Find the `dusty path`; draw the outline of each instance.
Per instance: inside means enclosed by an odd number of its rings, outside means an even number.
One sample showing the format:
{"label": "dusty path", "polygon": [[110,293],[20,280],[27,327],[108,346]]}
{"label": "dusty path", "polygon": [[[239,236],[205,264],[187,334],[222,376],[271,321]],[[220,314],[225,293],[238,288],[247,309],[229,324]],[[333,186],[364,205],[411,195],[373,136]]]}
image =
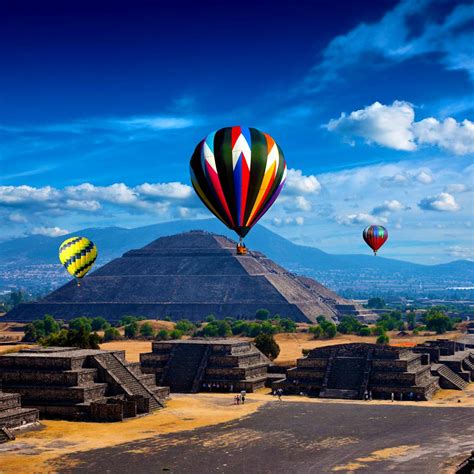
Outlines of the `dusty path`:
{"label": "dusty path", "polygon": [[228,474],[239,473],[304,473],[355,472],[374,473],[389,472],[426,473],[443,472],[447,460],[467,454],[474,446],[474,408],[435,408],[414,406],[291,402],[282,401],[263,405],[253,414],[242,419],[210,427],[159,436],[110,448],[95,450],[68,456],[58,466],[63,472],[84,473],[158,473],[167,467],[173,473],[215,472]]}

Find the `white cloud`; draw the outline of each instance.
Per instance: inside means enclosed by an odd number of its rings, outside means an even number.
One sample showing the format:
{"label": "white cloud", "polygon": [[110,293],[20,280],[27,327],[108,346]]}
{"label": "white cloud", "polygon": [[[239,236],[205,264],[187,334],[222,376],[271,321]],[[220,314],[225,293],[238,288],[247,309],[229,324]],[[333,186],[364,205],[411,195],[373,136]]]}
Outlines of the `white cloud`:
{"label": "white cloud", "polygon": [[387,223],[387,218],[380,216],[375,216],[371,214],[365,213],[356,213],[354,214],[349,214],[341,216],[336,216],[336,222],[340,224],[348,226],[351,225],[359,225],[363,224],[365,225],[380,224],[378,225]]}
{"label": "white cloud", "polygon": [[[330,131],[339,133],[352,144],[355,144],[354,139],[358,137],[364,139],[367,143],[380,145],[392,149],[406,151],[414,151],[423,146],[435,146],[452,153],[459,155],[474,153],[474,123],[466,119],[461,123],[452,118],[448,118],[441,122],[431,116],[416,123],[414,108],[410,103],[402,101],[395,101],[390,105],[386,105],[376,102],[362,109],[354,111],[347,115],[343,112],[338,119],[332,119],[324,126]],[[418,179],[422,182],[428,182],[429,176],[421,175]]]}
{"label": "white cloud", "polygon": [[425,184],[429,184],[433,182],[433,178],[430,173],[429,173],[425,171],[420,171],[417,175],[416,173],[415,179],[421,183]]}
{"label": "white cloud", "polygon": [[285,189],[286,193],[297,194],[316,194],[321,190],[321,186],[316,176],[312,175],[305,176],[301,170],[293,169],[288,169],[287,175],[287,179],[285,185]]}
{"label": "white cloud", "polygon": [[460,207],[453,196],[448,193],[444,192],[437,195],[427,197],[421,200],[418,205],[421,209],[426,210],[445,212],[452,212],[459,211]]}
{"label": "white cloud", "polygon": [[[473,4],[457,5],[452,2],[453,8],[447,8],[439,15],[429,15],[430,9],[436,10],[435,0],[402,0],[379,21],[372,23],[361,23],[350,31],[333,39],[323,52],[323,60],[315,66],[306,81],[308,90],[318,89],[341,77],[343,70],[362,62],[375,64],[379,67],[409,60],[415,57],[430,55],[430,59],[438,62],[448,70],[464,70],[474,79],[474,62],[472,58],[472,44],[474,44],[474,31],[470,25],[474,18],[474,8]],[[415,23],[418,27],[414,28]]]}
{"label": "white cloud", "polygon": [[59,198],[59,193],[54,187],[49,186],[38,188],[25,185],[19,186],[0,186],[0,205],[17,205],[27,203],[43,203]]}
{"label": "white cloud", "polygon": [[468,191],[469,188],[464,184],[462,183],[451,183],[447,185],[446,185],[444,189],[445,192],[450,193],[462,193]]}
{"label": "white cloud", "polygon": [[27,222],[27,218],[21,214],[19,213],[12,213],[8,216],[8,220],[11,222],[18,223],[25,223]]}
{"label": "white cloud", "polygon": [[283,218],[277,217],[273,218],[271,222],[274,226],[279,227],[295,225],[300,226],[304,225],[305,220],[303,216],[298,216],[296,217],[289,217]]}
{"label": "white cloud", "polygon": [[36,227],[32,229],[31,234],[34,235],[41,235],[45,236],[54,237],[65,235],[69,233],[69,231],[58,227]]}
{"label": "white cloud", "polygon": [[470,153],[474,153],[474,123],[466,119],[461,122],[457,122],[454,118],[447,118],[441,122],[431,116],[419,122],[413,122],[413,131],[416,137],[416,140],[419,145],[433,145],[445,150],[452,152],[458,155],[462,155]]}
{"label": "white cloud", "polygon": [[382,205],[374,207],[372,211],[373,216],[374,215],[381,215],[385,216],[391,213],[392,212],[396,212],[398,211],[407,209],[407,207],[405,206],[397,200],[393,199],[395,200],[386,200]]}
{"label": "white cloud", "polygon": [[174,199],[185,199],[190,198],[193,194],[193,189],[188,185],[178,182],[171,182],[169,183],[159,183],[153,184],[145,183],[136,187],[135,190],[141,194],[145,196],[158,197],[162,197]]}
{"label": "white cloud", "polygon": [[412,105],[406,102],[400,101],[395,101],[392,105],[386,106],[377,102],[360,110],[354,111],[347,115],[343,112],[338,119],[331,119],[326,126],[330,132],[336,131],[349,139],[353,137],[362,137],[369,143],[374,143],[397,150],[412,151],[416,149],[416,145],[414,142],[414,136],[411,128],[414,118],[414,111]]}

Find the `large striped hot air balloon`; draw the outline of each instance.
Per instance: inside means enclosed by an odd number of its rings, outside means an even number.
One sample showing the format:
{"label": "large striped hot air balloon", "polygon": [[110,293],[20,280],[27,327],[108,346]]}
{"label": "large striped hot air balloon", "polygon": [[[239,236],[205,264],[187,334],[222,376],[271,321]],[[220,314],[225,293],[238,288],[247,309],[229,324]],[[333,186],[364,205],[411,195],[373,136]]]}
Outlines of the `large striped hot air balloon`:
{"label": "large striped hot air balloon", "polygon": [[59,259],[68,272],[76,279],[78,286],[80,286],[80,279],[86,275],[92,267],[97,257],[97,249],[94,243],[84,237],[72,237],[67,239],[60,245],[59,252]]}
{"label": "large striped hot air balloon", "polygon": [[197,194],[209,210],[227,226],[239,235],[241,247],[242,239],[266,212],[274,202],[280,193],[285,182],[287,171],[285,159],[282,151],[271,136],[254,128],[236,126],[223,128],[210,134],[197,145],[190,162],[190,171],[192,184]]}
{"label": "large striped hot air balloon", "polygon": [[383,244],[387,241],[388,237],[388,233],[385,227],[378,225],[370,225],[364,229],[363,234],[363,238],[369,247],[371,247],[374,252],[374,255],[377,255],[377,252]]}

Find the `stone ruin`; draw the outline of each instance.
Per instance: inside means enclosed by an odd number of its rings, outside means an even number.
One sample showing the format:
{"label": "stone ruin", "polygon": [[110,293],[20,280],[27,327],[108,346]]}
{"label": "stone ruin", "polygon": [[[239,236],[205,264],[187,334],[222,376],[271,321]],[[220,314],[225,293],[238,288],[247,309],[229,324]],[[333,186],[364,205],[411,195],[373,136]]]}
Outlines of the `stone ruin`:
{"label": "stone ruin", "polygon": [[239,339],[192,339],[188,340],[176,340],[156,342],[152,342],[152,352],[139,355],[142,372],[155,375],[157,384],[169,386],[172,392],[187,392],[212,391],[229,392],[245,390],[250,393],[265,386],[267,378],[267,371],[270,361],[250,342]]}
{"label": "stone ruin", "polygon": [[249,251],[247,255],[237,255],[235,242],[223,236],[201,231],[194,231],[160,238],[142,248],[129,251],[88,275],[79,288],[73,280],[36,302],[24,303],[17,306],[4,317],[5,321],[30,321],[49,314],[58,319],[70,320],[78,315],[92,317],[101,316],[110,321],[119,321],[123,315],[138,315],[160,320],[168,316],[175,320],[186,318],[193,321],[203,320],[211,313],[221,320],[226,317],[245,318],[253,317],[258,309],[265,308],[271,312],[301,322],[316,322],[317,316],[322,315],[332,320],[345,313],[368,318],[367,311],[339,296],[313,279],[296,275],[281,267],[258,251]]}
{"label": "stone ruin", "polygon": [[125,360],[125,351],[88,350],[73,348],[41,348],[39,349],[24,349],[17,353],[0,356],[0,382],[5,392],[21,395],[22,406],[36,408],[42,417],[75,420],[108,421],[118,421],[141,414],[149,413],[164,406],[164,400],[169,394],[168,387],[156,387],[155,377],[141,372],[139,363],[130,363]]}
{"label": "stone ruin", "polygon": [[4,442],[15,439],[14,432],[25,427],[33,426],[37,424],[39,414],[37,409],[33,408],[21,408],[21,396],[17,393],[3,393],[0,387],[0,444]]}
{"label": "stone ruin", "polygon": [[370,393],[374,399],[390,399],[393,393],[396,400],[428,400],[439,388],[438,377],[434,377],[431,373],[429,364],[423,365],[423,356],[408,349],[374,344],[354,343],[322,347],[311,350],[306,357],[297,360],[297,367],[288,370],[286,379],[273,384],[274,389],[282,388],[287,394],[298,394],[302,393],[323,398],[363,399],[365,395]]}
{"label": "stone ruin", "polygon": [[445,339],[438,339],[434,341],[427,341],[414,347],[413,351],[417,353],[423,354],[426,359],[426,363],[431,363],[431,370],[432,374],[438,376],[441,388],[463,390],[470,382],[474,381],[474,350],[468,347],[469,344]]}

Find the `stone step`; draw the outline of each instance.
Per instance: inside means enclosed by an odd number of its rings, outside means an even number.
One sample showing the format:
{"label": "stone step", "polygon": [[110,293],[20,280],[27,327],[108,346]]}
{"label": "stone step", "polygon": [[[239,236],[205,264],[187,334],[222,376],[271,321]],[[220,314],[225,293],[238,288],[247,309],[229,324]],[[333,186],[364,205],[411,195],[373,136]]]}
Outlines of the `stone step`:
{"label": "stone step", "polygon": [[460,390],[462,390],[467,387],[468,383],[464,380],[457,374],[450,369],[450,368],[443,364],[433,364],[432,369],[441,379],[445,379]]}
{"label": "stone step", "polygon": [[0,427],[0,444],[10,441],[14,440],[16,439],[12,432],[6,427]]}

